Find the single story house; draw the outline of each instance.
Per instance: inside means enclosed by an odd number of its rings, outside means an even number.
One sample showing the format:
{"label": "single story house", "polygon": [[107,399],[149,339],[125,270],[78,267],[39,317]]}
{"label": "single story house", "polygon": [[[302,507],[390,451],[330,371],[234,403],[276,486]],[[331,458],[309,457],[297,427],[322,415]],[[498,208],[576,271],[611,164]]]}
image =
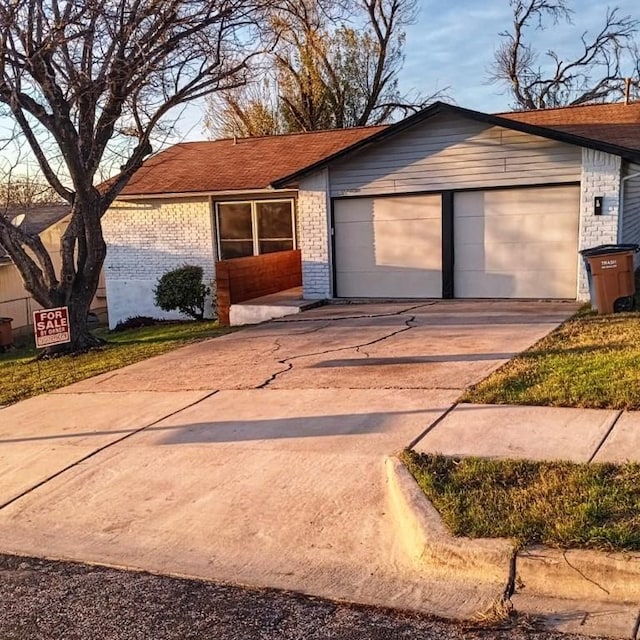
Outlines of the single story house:
{"label": "single story house", "polygon": [[[29,235],[39,235],[52,260],[55,268],[59,270],[61,262],[60,251],[60,240],[69,223],[71,207],[67,204],[54,204],[50,205],[36,205],[28,207],[13,207],[4,214]],[[14,335],[22,335],[32,332],[32,311],[42,308],[25,289],[19,271],[0,244],[0,317],[11,317]],[[91,307],[102,322],[106,320],[106,305],[104,279],[102,274],[99,287]]]}
{"label": "single story house", "polygon": [[488,114],[439,102],[393,125],[243,139],[180,143],[149,159],[134,176],[105,217],[104,228],[107,241],[106,282],[111,324],[133,315],[164,316],[153,304],[153,288],[161,274],[185,262],[203,265],[207,281],[214,282],[216,261],[233,264],[233,259],[296,250],[300,253],[304,297],[309,299],[354,298],[454,298],[587,299],[589,286],[578,250],[605,243],[640,242],[640,103],[592,105],[524,112]]}

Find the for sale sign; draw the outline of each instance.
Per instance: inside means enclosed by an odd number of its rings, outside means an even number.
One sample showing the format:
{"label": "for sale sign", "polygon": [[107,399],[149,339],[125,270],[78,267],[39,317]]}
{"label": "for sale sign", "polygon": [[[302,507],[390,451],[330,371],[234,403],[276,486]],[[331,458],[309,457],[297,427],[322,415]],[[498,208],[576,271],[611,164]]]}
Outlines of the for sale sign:
{"label": "for sale sign", "polygon": [[36,347],[39,348],[48,347],[59,344],[69,343],[71,339],[69,321],[68,307],[61,307],[57,308],[39,310],[33,312],[33,319]]}

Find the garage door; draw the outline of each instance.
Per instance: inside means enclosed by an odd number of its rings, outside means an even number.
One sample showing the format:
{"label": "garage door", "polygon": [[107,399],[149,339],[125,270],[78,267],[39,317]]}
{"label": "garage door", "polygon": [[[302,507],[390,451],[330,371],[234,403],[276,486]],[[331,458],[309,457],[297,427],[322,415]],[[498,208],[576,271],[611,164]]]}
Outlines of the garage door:
{"label": "garage door", "polygon": [[441,199],[439,195],[414,197],[363,198],[334,201],[334,212],[336,295],[340,297],[427,298],[442,296],[441,253]]}
{"label": "garage door", "polygon": [[579,186],[458,193],[454,194],[454,280],[455,296],[463,298],[575,298],[577,282],[579,209],[580,205]]}

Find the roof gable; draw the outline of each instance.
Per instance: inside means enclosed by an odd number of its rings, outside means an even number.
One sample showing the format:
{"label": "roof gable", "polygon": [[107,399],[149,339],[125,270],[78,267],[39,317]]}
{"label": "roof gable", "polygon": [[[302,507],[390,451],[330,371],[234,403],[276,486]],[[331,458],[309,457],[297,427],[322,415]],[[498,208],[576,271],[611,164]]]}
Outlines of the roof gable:
{"label": "roof gable", "polygon": [[[10,220],[21,214],[26,215],[20,226],[21,230],[27,234],[33,236],[38,235],[54,225],[70,214],[70,205],[66,204],[58,205],[47,205],[23,208],[13,208],[4,214]],[[0,262],[8,262],[9,258],[4,248],[0,244]]]}
{"label": "roof gable", "polygon": [[[301,170],[279,178],[272,183],[273,188],[281,188],[290,185],[302,177],[369,146],[380,142],[443,113],[450,113],[476,121],[519,131],[569,144],[590,148],[621,156],[634,161],[640,159],[640,103],[629,105],[593,105],[582,107],[583,111],[572,112],[568,118],[566,113],[573,108],[528,112],[517,112],[495,115],[479,112],[448,104],[437,102],[417,113],[321,160]],[[600,111],[597,107],[610,107]],[[623,118],[620,122],[611,118]]]}

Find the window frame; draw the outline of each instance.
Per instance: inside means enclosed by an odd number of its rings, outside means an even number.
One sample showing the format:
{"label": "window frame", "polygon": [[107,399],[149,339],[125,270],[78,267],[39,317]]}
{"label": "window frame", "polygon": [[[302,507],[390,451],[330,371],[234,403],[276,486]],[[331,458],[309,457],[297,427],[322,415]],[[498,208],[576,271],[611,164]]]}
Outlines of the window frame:
{"label": "window frame", "polygon": [[[251,208],[251,218],[252,234],[253,252],[252,256],[242,256],[245,257],[255,257],[261,255],[268,255],[268,253],[260,253],[260,239],[258,233],[258,205],[262,204],[277,203],[281,203],[285,202],[290,204],[291,212],[292,240],[293,250],[297,250],[297,235],[295,198],[267,198],[255,200],[223,200],[215,202],[215,219],[216,247],[219,260],[229,260],[237,258],[222,258],[222,242],[225,240],[220,237],[220,205],[249,204]],[[287,240],[290,238],[284,238],[281,240]]]}

